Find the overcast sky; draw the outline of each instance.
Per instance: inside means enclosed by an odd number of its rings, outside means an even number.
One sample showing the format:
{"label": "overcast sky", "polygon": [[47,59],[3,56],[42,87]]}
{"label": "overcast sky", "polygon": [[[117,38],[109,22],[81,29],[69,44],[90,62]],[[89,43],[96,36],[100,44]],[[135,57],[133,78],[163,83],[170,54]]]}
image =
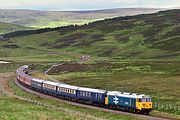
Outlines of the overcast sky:
{"label": "overcast sky", "polygon": [[81,10],[100,9],[121,8],[139,7],[158,8],[163,8],[180,7],[180,0],[0,0],[0,9],[25,9],[44,10]]}

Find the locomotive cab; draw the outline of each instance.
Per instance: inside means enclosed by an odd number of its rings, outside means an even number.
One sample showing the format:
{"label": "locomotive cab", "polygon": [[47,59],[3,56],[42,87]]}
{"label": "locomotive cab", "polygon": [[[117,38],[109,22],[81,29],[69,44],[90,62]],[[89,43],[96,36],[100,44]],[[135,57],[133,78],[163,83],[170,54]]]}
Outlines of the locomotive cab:
{"label": "locomotive cab", "polygon": [[151,97],[149,96],[142,96],[141,98],[137,98],[136,107],[138,111],[143,113],[144,114],[149,114],[149,113],[152,109],[152,104]]}

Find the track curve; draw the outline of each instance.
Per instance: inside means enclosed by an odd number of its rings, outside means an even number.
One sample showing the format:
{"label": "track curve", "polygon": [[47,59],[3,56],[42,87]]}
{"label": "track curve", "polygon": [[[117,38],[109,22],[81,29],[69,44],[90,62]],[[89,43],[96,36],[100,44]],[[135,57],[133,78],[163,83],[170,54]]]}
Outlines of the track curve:
{"label": "track curve", "polygon": [[65,100],[61,99],[48,95],[34,91],[26,87],[25,87],[19,83],[17,79],[15,80],[15,84],[25,91],[31,94],[33,94],[40,97],[45,98],[53,99],[54,100],[59,101],[72,105],[81,107],[95,109],[101,111],[109,112],[118,114],[122,114],[131,116],[139,118],[143,118],[149,120],[169,120],[171,119],[157,117],[144,115],[140,114],[137,114],[125,112],[121,111],[113,110],[105,108],[98,107],[84,104],[79,103]]}

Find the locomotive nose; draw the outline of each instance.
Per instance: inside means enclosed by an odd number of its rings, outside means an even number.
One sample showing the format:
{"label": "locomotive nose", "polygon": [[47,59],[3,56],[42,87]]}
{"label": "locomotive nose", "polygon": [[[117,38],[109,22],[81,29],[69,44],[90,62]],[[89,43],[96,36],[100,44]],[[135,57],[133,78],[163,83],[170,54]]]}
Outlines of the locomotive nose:
{"label": "locomotive nose", "polygon": [[144,109],[148,109],[152,108],[152,102],[143,102],[142,105],[143,110]]}

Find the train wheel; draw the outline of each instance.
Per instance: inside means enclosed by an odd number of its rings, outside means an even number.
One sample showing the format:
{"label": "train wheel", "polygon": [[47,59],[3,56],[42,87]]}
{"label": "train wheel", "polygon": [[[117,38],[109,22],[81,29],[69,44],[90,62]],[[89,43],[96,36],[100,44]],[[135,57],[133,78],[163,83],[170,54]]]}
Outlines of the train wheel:
{"label": "train wheel", "polygon": [[142,111],[142,112],[144,115],[148,115],[149,113],[149,111],[145,110],[146,111]]}

